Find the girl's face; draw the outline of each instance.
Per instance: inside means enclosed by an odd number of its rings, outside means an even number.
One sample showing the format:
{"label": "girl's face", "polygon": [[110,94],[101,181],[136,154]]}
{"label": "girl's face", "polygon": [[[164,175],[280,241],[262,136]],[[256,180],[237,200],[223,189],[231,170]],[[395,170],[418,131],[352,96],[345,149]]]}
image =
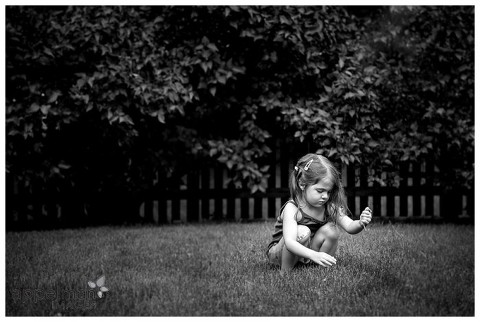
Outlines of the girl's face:
{"label": "girl's face", "polygon": [[305,200],[310,206],[315,207],[320,207],[324,205],[328,200],[330,196],[331,191],[334,185],[332,181],[326,177],[317,183],[313,185],[307,186],[304,190],[304,194]]}

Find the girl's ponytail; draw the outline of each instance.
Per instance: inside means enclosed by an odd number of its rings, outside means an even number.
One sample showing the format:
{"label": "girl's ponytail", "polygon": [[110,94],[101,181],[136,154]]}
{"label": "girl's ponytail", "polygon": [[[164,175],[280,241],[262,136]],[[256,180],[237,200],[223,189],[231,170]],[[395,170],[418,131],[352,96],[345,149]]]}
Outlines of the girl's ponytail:
{"label": "girl's ponytail", "polygon": [[301,171],[299,167],[297,166],[296,165],[290,175],[289,182],[289,187],[290,197],[298,206],[299,204],[299,200],[298,196],[302,194],[302,191],[299,184],[299,177],[301,177]]}

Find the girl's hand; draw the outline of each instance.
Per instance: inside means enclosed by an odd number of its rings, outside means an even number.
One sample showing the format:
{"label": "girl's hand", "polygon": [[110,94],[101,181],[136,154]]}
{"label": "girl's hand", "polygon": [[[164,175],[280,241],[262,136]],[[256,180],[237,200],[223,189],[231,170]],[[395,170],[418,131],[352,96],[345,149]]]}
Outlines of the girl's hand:
{"label": "girl's hand", "polygon": [[336,259],[332,256],[324,252],[315,252],[311,258],[310,259],[317,264],[322,265],[320,266],[328,267],[333,265],[336,264]]}
{"label": "girl's hand", "polygon": [[372,217],[372,210],[368,207],[366,207],[364,211],[361,213],[360,218],[360,223],[364,226],[368,225],[371,221]]}

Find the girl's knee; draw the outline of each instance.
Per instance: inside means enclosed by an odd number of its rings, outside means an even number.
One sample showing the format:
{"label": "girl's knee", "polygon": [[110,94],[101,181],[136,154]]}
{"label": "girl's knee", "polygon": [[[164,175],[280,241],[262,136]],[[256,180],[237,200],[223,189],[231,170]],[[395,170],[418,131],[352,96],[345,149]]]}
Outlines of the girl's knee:
{"label": "girl's knee", "polygon": [[326,238],[332,240],[338,240],[340,236],[340,232],[337,226],[332,223],[327,223],[326,225],[322,226],[319,230],[320,233]]}
{"label": "girl's knee", "polygon": [[297,241],[301,243],[302,243],[309,239],[311,235],[311,230],[306,226],[302,225],[298,225],[297,228]]}

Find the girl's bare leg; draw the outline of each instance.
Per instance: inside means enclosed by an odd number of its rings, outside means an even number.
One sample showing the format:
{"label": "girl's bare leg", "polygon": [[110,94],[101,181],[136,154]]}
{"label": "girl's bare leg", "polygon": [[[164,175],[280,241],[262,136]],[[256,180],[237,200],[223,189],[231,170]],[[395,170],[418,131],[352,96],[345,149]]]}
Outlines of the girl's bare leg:
{"label": "girl's bare leg", "polygon": [[[300,258],[300,257],[292,253],[287,249],[284,244],[282,251],[282,257],[281,270],[286,271],[290,270],[296,265]],[[311,232],[308,227],[302,225],[298,225],[297,232],[297,241],[308,248]]]}
{"label": "girl's bare leg", "polygon": [[311,246],[313,250],[327,253],[333,256],[336,251],[340,234],[339,230],[334,224],[329,222],[323,226],[317,231],[312,239]]}

